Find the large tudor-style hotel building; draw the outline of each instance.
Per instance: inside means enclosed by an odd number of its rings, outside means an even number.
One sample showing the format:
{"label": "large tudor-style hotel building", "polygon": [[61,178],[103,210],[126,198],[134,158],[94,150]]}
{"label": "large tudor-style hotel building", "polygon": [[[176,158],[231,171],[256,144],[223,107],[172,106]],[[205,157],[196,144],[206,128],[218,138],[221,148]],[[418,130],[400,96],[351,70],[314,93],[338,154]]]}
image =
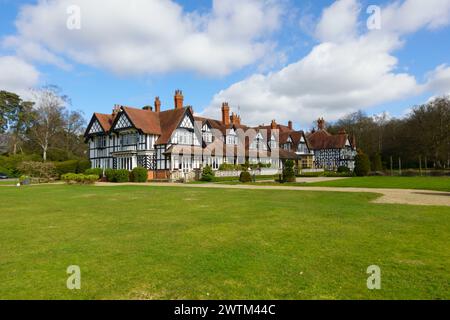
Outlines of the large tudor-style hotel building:
{"label": "large tudor-style hotel building", "polygon": [[223,103],[221,110],[221,120],[217,120],[196,116],[192,107],[183,105],[183,96],[181,90],[176,90],[174,100],[174,109],[162,111],[160,99],[156,98],[153,107],[148,106],[141,109],[115,105],[112,114],[94,113],[85,133],[86,140],[89,144],[89,157],[93,168],[132,169],[138,165],[149,169],[149,178],[160,179],[167,179],[177,172],[191,172],[209,164],[216,171],[222,163],[241,164],[246,162],[270,164],[274,168],[280,168],[285,160],[292,159],[298,169],[324,168],[332,171],[343,165],[354,169],[355,146],[354,141],[344,131],[334,136],[326,131],[324,120],[319,118],[317,131],[306,134],[302,131],[295,131],[290,120],[287,126],[278,124],[273,119],[270,125],[253,127],[242,125],[240,115],[231,112],[228,103]]}

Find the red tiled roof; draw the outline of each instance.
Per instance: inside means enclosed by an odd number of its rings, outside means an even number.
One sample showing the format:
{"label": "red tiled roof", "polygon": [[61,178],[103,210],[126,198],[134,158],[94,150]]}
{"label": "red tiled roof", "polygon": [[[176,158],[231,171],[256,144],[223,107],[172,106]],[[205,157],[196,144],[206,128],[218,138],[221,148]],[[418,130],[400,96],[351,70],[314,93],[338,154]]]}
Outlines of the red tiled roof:
{"label": "red tiled roof", "polygon": [[185,114],[189,107],[184,107],[186,108],[174,109],[165,111],[158,113],[154,113],[159,115],[159,122],[161,130],[161,134],[156,143],[157,145],[166,144],[168,143],[172,136],[173,131],[177,128],[178,124],[182,121],[183,117]]}
{"label": "red tiled roof", "polygon": [[122,109],[127,115],[136,128],[147,134],[152,134],[161,135],[160,117],[158,117],[158,113],[152,111],[128,107],[122,107]]}
{"label": "red tiled roof", "polygon": [[95,118],[96,117],[104,131],[107,132],[109,131],[114,120],[114,115],[108,114],[94,113]]}
{"label": "red tiled roof", "polygon": [[346,142],[348,138],[348,134],[342,134],[332,135],[325,130],[319,130],[315,132],[310,134],[309,134],[307,138],[310,148],[314,150],[331,149],[341,149],[345,147]]}

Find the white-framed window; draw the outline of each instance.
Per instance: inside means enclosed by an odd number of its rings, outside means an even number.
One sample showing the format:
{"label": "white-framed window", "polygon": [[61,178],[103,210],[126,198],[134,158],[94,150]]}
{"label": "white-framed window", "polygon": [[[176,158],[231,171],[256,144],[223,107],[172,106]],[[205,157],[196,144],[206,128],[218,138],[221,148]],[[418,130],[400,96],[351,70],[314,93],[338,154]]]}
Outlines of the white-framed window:
{"label": "white-framed window", "polygon": [[129,134],[124,134],[120,135],[120,141],[122,146],[132,145],[136,144],[138,140],[137,141],[138,135],[134,133],[127,133]]}
{"label": "white-framed window", "polygon": [[309,152],[309,151],[305,143],[300,143],[298,147],[298,152],[301,153],[305,154]]}
{"label": "white-framed window", "polygon": [[95,147],[98,148],[106,148],[106,136],[99,136],[97,137],[96,138],[95,143]]}

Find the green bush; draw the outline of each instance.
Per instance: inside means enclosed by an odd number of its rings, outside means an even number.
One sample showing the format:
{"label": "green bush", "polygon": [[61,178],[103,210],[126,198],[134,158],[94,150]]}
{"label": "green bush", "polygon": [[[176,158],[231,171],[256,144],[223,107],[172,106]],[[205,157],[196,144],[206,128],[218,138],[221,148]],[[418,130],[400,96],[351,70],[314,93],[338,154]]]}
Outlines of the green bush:
{"label": "green bush", "polygon": [[368,156],[362,152],[359,152],[357,156],[355,158],[355,169],[354,171],[356,176],[367,176],[370,170],[370,161]]}
{"label": "green bush", "polygon": [[19,176],[24,173],[20,171],[19,168],[22,162],[27,161],[40,161],[40,156],[38,155],[32,155],[16,154],[18,155],[0,156],[0,168],[1,168],[0,172],[5,173],[12,176],[13,177],[19,177]]}
{"label": "green bush", "polygon": [[286,182],[295,182],[295,181],[294,162],[291,160],[286,160],[283,167],[283,181]]}
{"label": "green bush", "polygon": [[[79,173],[83,173],[90,168],[91,168],[91,162],[89,160],[83,159],[78,161],[77,168],[76,172]],[[100,177],[103,174],[99,174]]]}
{"label": "green bush", "polygon": [[215,175],[213,170],[212,170],[211,166],[207,165],[203,168],[202,173],[201,180],[204,181],[210,182],[214,180]]}
{"label": "green bush", "polygon": [[89,175],[72,173],[62,174],[61,179],[64,181],[68,184],[92,184],[99,180],[99,176],[97,175]]}
{"label": "green bush", "polygon": [[252,182],[252,178],[250,172],[246,171],[242,171],[244,172],[241,172],[239,179],[239,181],[243,183]]}
{"label": "green bush", "polygon": [[141,167],[137,167],[133,169],[130,175],[130,179],[132,182],[136,182],[141,183],[147,182],[148,178],[148,172],[146,168]]}
{"label": "green bush", "polygon": [[224,163],[219,166],[219,171],[233,171],[237,169],[237,168],[234,164],[230,164]]}
{"label": "green bush", "polygon": [[54,162],[54,163],[58,176],[61,176],[67,173],[76,173],[77,171],[78,164],[78,160],[67,160],[69,161],[59,162]]}
{"label": "green bush", "polygon": [[129,182],[130,180],[130,173],[128,170],[122,169],[118,169],[120,170],[111,170],[109,175],[109,177],[107,172],[106,176],[109,182],[115,182],[120,183]]}
{"label": "green bush", "polygon": [[350,169],[346,166],[339,166],[337,170],[338,173],[350,173]]}
{"label": "green bush", "polygon": [[42,182],[48,182],[53,179],[57,177],[56,169],[53,163],[49,162],[27,161],[23,161],[18,167],[19,171],[26,175],[36,179],[39,183]]}
{"label": "green bush", "polygon": [[117,170],[111,169],[106,169],[105,171],[105,175],[108,182],[114,182],[115,175],[115,171]]}
{"label": "green bush", "polygon": [[91,168],[86,170],[85,169],[84,174],[89,175],[98,175],[100,177],[104,176],[103,175],[103,169],[101,168]]}

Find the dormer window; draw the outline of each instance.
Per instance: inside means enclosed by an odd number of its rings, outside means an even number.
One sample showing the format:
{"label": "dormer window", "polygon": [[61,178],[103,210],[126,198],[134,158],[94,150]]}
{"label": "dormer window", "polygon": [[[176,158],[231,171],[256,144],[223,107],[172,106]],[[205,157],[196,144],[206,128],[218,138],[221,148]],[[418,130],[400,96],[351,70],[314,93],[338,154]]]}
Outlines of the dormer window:
{"label": "dormer window", "polygon": [[212,143],[212,134],[210,129],[208,125],[206,123],[202,128],[202,138],[203,140],[206,144],[211,143]]}
{"label": "dormer window", "polygon": [[270,142],[269,140],[269,145],[270,149],[274,149],[278,148],[277,142],[275,136],[272,135]]}
{"label": "dormer window", "polygon": [[234,129],[230,129],[230,131],[228,133],[226,140],[226,144],[233,145],[238,145],[239,141],[239,140]]}

